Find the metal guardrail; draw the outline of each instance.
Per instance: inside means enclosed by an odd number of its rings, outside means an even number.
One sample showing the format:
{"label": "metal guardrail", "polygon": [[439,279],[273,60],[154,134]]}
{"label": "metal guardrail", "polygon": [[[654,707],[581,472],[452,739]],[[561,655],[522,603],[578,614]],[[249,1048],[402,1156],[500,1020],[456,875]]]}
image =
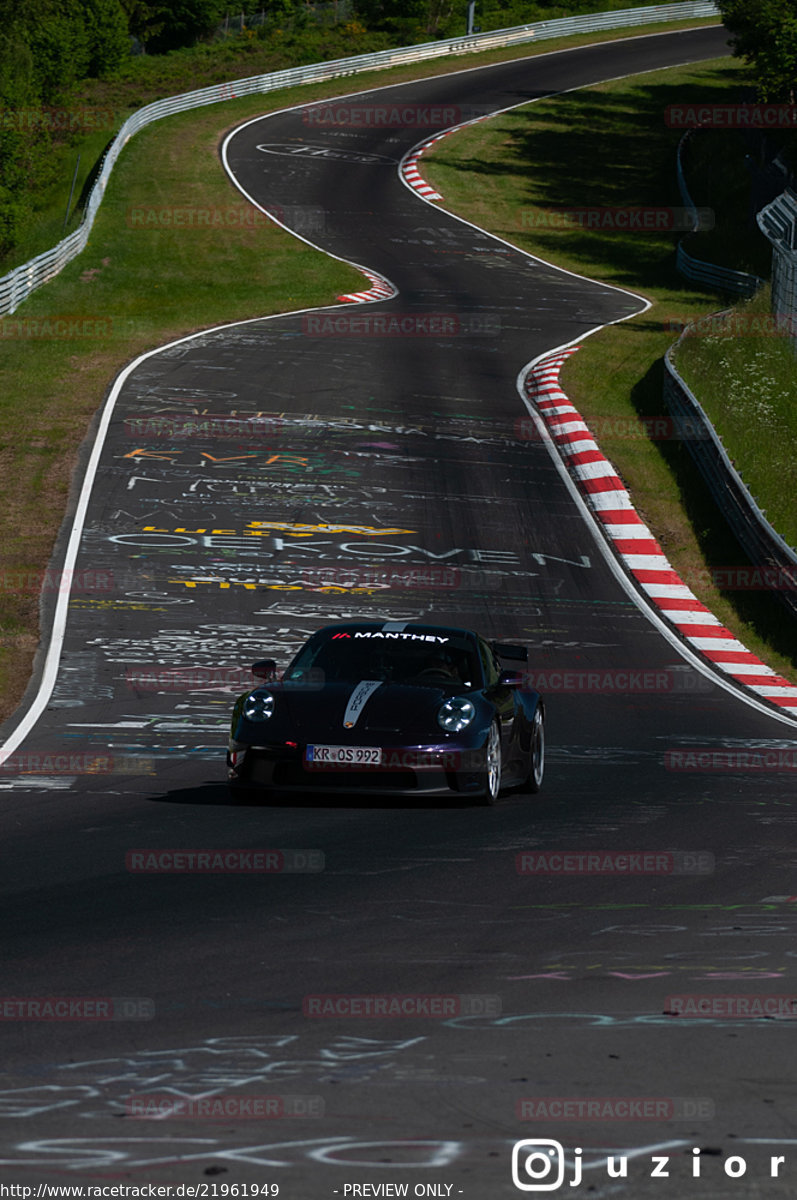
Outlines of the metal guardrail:
{"label": "metal guardrail", "polygon": [[746,298],[751,297],[765,281],[758,277],[713,264],[693,257],[683,248],[683,238],[678,244],[676,251],[676,266],[680,274],[693,281],[702,283],[714,290]]}
{"label": "metal guardrail", "polygon": [[[676,266],[679,273],[691,280],[705,284],[715,290],[732,295],[751,297],[765,282],[757,276],[717,265],[695,258],[686,251],[683,244],[688,234],[678,242],[676,253]],[[696,130],[687,130],[679,141],[676,156],[676,166],[678,186],[684,205],[691,211],[693,219],[693,232],[699,228],[698,212],[687,187],[682,159],[682,152],[687,140]]]}
{"label": "metal guardrail", "polygon": [[584,32],[593,32],[665,22],[720,16],[714,0],[686,0],[676,3],[640,7],[552,20],[480,34],[388,50],[289,69],[233,81],[163,99],[140,108],[124,122],[105,155],[100,172],[88,198],[80,227],[54,247],[16,268],[0,279],[0,315],[11,313],[35,290],[50,280],[84,249],[114,165],[127,142],[137,131],[160,119],[183,111],[253,94],[261,94],[306,83],[320,82],[408,63],[421,62],[453,54],[464,54]]}
{"label": "metal guardrail", "polygon": [[762,586],[769,586],[793,616],[797,618],[797,554],[774,529],[752,496],[728,456],[708,416],[673,364],[671,356],[689,330],[688,326],[665,356],[664,400],[673,417],[676,428],[740,545],[754,566],[762,571]]}
{"label": "metal guardrail", "polygon": [[797,197],[787,190],[757,213],[757,223],[770,242],[780,250],[797,257]]}
{"label": "metal guardrail", "polygon": [[[762,587],[769,587],[793,616],[797,618],[797,554],[773,528],[749,491],[727,454],[708,416],[675,367],[671,357],[690,330],[689,325],[665,356],[664,399],[682,438],[717,504],[740,545],[754,566],[762,571]],[[758,224],[774,245],[773,268],[782,252],[781,263],[785,263],[782,282],[791,295],[792,311],[797,311],[797,251],[797,201],[785,194],[758,214]],[[722,292],[750,297],[764,281],[754,276],[695,259],[686,252],[681,241],[677,248],[677,267],[682,274]],[[679,141],[677,156],[678,185],[684,204],[691,209],[697,227],[697,213],[686,184],[682,165],[682,149],[693,130],[689,130]]]}
{"label": "metal guardrail", "polygon": [[787,190],[766,206],[757,215],[758,226],[773,246],[772,262],[771,309],[778,325],[789,331],[793,350],[797,351],[797,197]]}

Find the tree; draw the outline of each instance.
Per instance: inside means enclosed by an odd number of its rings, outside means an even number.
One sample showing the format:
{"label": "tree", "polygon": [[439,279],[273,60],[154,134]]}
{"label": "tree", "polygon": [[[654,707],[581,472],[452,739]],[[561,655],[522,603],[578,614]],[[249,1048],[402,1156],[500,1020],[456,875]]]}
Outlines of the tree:
{"label": "tree", "polygon": [[29,5],[19,6],[19,26],[33,59],[35,81],[42,100],[46,103],[55,102],[62,93],[78,80],[85,78],[90,57],[88,32],[81,4],[76,0],[37,0]]}
{"label": "tree", "polygon": [[122,0],[122,6],[126,12],[131,33],[139,39],[149,53],[164,53],[177,48],[194,44],[200,38],[206,36],[222,23],[228,6],[227,0],[172,0],[166,3],[159,0]]}
{"label": "tree", "polygon": [[731,43],[733,54],[744,59],[751,66],[760,99],[767,101],[786,101],[794,103],[797,86],[797,0],[717,0],[726,27],[732,36]]}
{"label": "tree", "polygon": [[127,17],[118,0],[83,0],[88,30],[90,58],[87,71],[93,76],[100,76],[112,72],[130,54],[130,40]]}
{"label": "tree", "polygon": [[452,16],[453,0],[429,0],[427,12],[427,31],[430,35],[437,36],[441,26]]}
{"label": "tree", "polygon": [[418,29],[423,29],[427,22],[428,10],[428,0],[355,0],[354,8],[357,16],[362,19],[370,30],[382,30],[397,34],[413,32]]}

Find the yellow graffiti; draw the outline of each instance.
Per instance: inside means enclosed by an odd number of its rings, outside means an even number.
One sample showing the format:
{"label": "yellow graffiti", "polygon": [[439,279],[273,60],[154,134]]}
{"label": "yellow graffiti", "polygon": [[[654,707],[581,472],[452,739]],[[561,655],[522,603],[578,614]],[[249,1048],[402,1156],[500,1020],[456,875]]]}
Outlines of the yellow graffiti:
{"label": "yellow graffiti", "polygon": [[329,586],[317,586],[301,584],[273,584],[246,582],[234,580],[230,581],[218,580],[196,580],[168,579],[169,583],[182,585],[187,588],[193,589],[200,585],[210,585],[226,591],[232,587],[241,587],[247,590],[309,591],[314,593],[335,594],[372,594],[383,589],[384,585],[353,587]]}
{"label": "yellow graffiti", "polygon": [[397,527],[376,527],[364,525],[332,524],[312,524],[264,521],[253,521],[248,524],[247,529],[261,529],[280,532],[295,537],[306,537],[318,533],[341,533],[360,534],[368,536],[382,536],[400,534],[415,533],[415,530]]}
{"label": "yellow graffiti", "polygon": [[[279,522],[254,521],[249,523],[243,531],[242,536],[257,537],[265,537],[278,533],[294,538],[311,537],[319,533],[345,533],[371,537],[415,533],[415,530],[395,527],[378,527],[351,525],[318,524],[314,525]],[[177,527],[170,529],[152,526],[144,526],[141,531],[163,533],[232,536],[237,536],[236,531],[231,529]]]}

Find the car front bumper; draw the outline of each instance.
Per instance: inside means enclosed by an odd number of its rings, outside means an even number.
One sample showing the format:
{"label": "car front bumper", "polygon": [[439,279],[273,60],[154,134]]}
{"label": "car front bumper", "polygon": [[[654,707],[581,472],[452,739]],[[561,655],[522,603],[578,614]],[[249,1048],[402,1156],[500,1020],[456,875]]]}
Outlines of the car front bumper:
{"label": "car front bumper", "polygon": [[479,796],[485,791],[486,750],[462,746],[400,747],[383,749],[383,764],[378,766],[326,765],[305,762],[305,746],[266,745],[254,746],[231,742],[227,758],[230,785],[266,791],[315,792],[340,795],[429,796]]}

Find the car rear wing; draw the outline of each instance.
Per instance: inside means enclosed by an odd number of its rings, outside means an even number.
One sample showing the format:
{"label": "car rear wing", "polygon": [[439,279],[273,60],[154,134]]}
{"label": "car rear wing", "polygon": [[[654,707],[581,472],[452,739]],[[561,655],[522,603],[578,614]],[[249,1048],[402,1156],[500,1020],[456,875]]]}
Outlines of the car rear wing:
{"label": "car rear wing", "polygon": [[504,643],[491,640],[490,645],[495,654],[501,658],[517,661],[528,662],[528,648],[518,644]]}

